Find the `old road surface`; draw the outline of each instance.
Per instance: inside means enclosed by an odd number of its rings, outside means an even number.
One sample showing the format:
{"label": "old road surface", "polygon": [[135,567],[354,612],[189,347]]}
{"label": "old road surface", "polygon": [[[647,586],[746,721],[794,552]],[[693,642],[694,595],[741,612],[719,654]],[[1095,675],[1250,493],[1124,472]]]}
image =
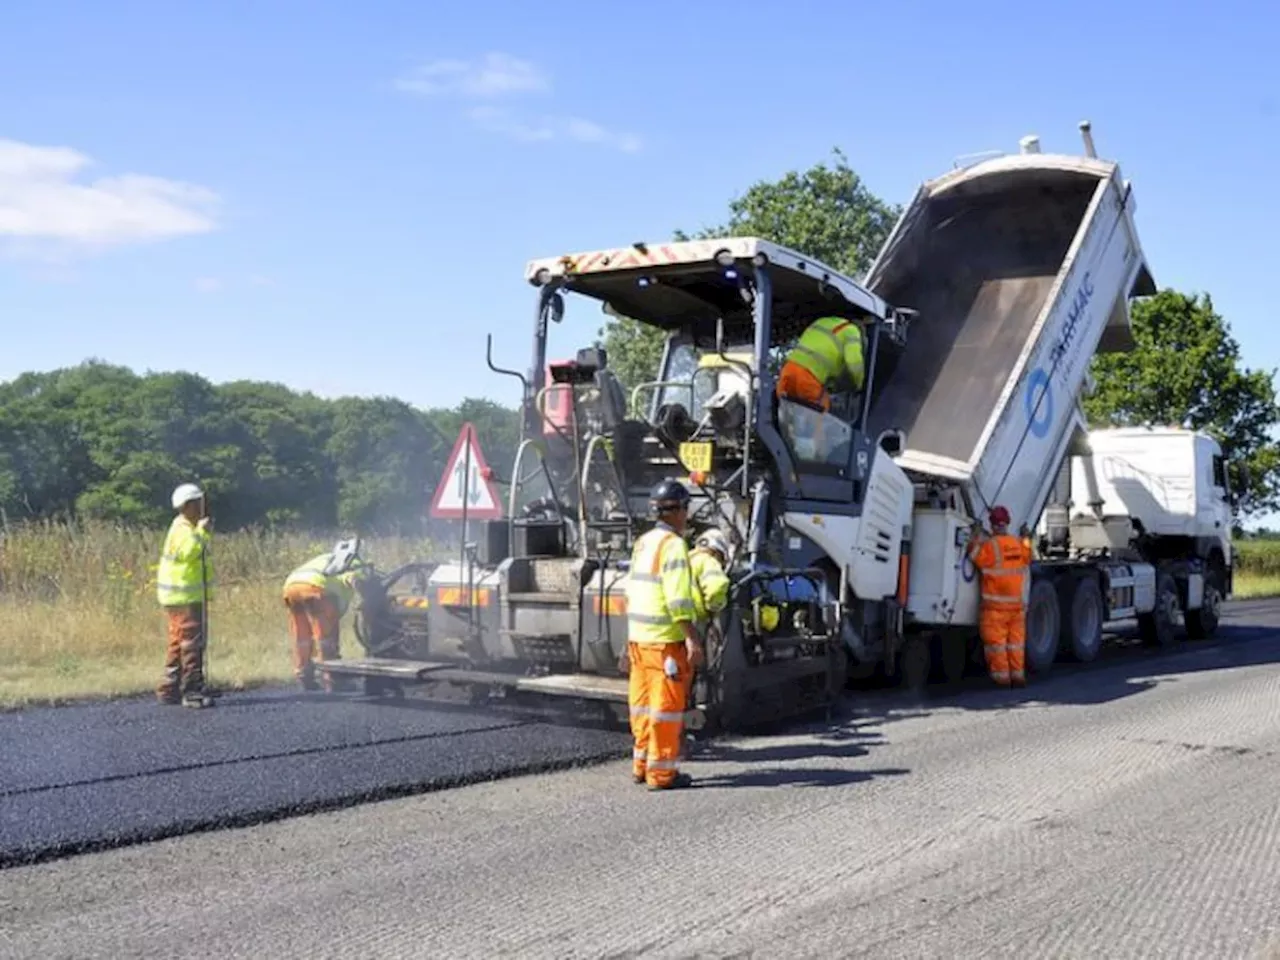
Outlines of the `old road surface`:
{"label": "old road surface", "polygon": [[[923,703],[883,691],[855,698],[838,724],[710,744],[689,766],[696,788],[657,796],[631,784],[627,761],[491,782],[235,829],[201,833],[0,871],[0,955],[26,957],[632,957],[1280,957],[1280,601],[1232,604],[1221,638],[1163,655],[1124,650],[1088,667],[1063,669],[1027,691],[997,691],[979,682]],[[535,724],[500,730],[479,728],[500,721],[421,713],[416,742],[373,704],[341,706],[335,728],[305,706],[264,702],[202,714],[177,711],[169,728],[129,706],[111,722],[139,725],[134,756],[102,756],[100,730],[81,728],[79,747],[63,757],[60,740],[45,743],[43,766],[32,756],[49,712],[33,713],[25,728],[4,717],[0,835],[45,842],[26,827],[26,817],[62,817],[64,836],[87,835],[108,821],[161,823],[201,792],[210,804],[263,804],[273,790],[320,797],[322,769],[348,785],[402,779],[482,763],[500,766],[568,753],[617,755],[615,738]],[[150,764],[182,765],[166,742],[201,743],[218,722],[247,739],[237,749],[285,755],[171,774],[139,773]],[[85,794],[42,800],[41,784],[96,780]],[[341,763],[320,768],[308,748],[336,750]],[[406,740],[367,747],[390,723]]]}

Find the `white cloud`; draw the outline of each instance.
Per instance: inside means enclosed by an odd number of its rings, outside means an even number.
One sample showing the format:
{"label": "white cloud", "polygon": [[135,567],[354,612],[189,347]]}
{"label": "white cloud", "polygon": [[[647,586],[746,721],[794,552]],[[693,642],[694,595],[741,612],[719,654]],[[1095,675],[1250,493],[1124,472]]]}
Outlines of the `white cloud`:
{"label": "white cloud", "polygon": [[201,293],[214,293],[223,289],[224,284],[221,279],[213,277],[202,277],[196,279],[194,282],[195,289]]}
{"label": "white cloud", "polygon": [[507,112],[494,107],[484,106],[468,110],[468,117],[480,129],[523,142],[543,142],[555,140],[566,140],[609,147],[627,153],[639,152],[643,142],[634,134],[610,130],[595,122],[576,117],[544,117],[533,123],[515,119]]}
{"label": "white cloud", "polygon": [[12,250],[28,250],[45,243],[65,248],[95,249],[210,232],[218,227],[213,214],[220,200],[215,193],[197,185],[140,174],[123,174],[77,183],[75,178],[94,163],[88,156],[71,148],[38,146],[0,138],[0,237],[8,241]]}
{"label": "white cloud", "polygon": [[[474,100],[492,100],[518,93],[549,94],[552,89],[550,76],[538,65],[503,53],[491,52],[479,60],[440,59],[418,67],[396,81],[396,88],[403,92],[428,97],[452,97]],[[489,104],[470,107],[465,114],[477,128],[521,142],[530,143],[564,140],[607,147],[628,153],[640,151],[643,142],[635,134],[613,130],[593,121],[575,116],[551,115],[532,119]]]}
{"label": "white cloud", "polygon": [[530,62],[502,53],[490,52],[478,61],[454,59],[441,59],[424,64],[412,70],[396,81],[396,87],[403,92],[426,96],[458,96],[474,99],[486,99],[521,93],[545,93],[551,90],[550,79],[541,68]]}

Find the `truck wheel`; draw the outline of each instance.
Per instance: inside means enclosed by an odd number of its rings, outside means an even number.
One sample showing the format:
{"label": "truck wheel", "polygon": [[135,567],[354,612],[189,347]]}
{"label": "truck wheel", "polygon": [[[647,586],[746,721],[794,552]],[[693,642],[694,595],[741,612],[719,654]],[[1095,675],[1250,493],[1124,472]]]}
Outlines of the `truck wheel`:
{"label": "truck wheel", "polygon": [[930,645],[925,636],[918,634],[914,634],[906,637],[899,653],[899,669],[902,686],[918,695],[922,695],[927,688],[932,664]]}
{"label": "truck wheel", "polygon": [[1205,576],[1202,604],[1200,610],[1187,610],[1185,614],[1187,637],[1191,640],[1211,639],[1217,631],[1220,622],[1221,606],[1223,599],[1223,587],[1219,572],[1215,570]]}
{"label": "truck wheel", "polygon": [[1057,657],[1061,627],[1061,618],[1057,592],[1053,583],[1047,580],[1033,581],[1026,616],[1026,663],[1030,672],[1040,675],[1049,674]]}
{"label": "truck wheel", "polygon": [[1155,605],[1152,612],[1138,616],[1137,620],[1141,637],[1144,644],[1162,649],[1169,649],[1175,646],[1178,640],[1177,633],[1181,610],[1176,584],[1172,576],[1166,571],[1162,571],[1157,574],[1155,588]]}
{"label": "truck wheel", "polygon": [[939,665],[942,681],[949,686],[957,686],[963,681],[969,660],[969,645],[966,637],[945,632],[934,637],[935,652],[933,657]]}
{"label": "truck wheel", "polygon": [[1068,581],[1061,630],[1067,640],[1071,659],[1080,662],[1091,662],[1098,656],[1103,642],[1103,624],[1105,620],[1105,611],[1101,589],[1095,577],[1084,577],[1077,580]]}

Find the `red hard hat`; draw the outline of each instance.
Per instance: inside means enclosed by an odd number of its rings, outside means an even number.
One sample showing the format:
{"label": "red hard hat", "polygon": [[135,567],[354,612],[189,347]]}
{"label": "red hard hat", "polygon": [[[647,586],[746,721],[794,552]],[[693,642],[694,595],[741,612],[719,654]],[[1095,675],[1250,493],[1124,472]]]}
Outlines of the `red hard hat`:
{"label": "red hard hat", "polygon": [[1007,509],[1000,504],[991,508],[989,516],[990,520],[993,524],[1008,525],[1010,522],[1010,515]]}

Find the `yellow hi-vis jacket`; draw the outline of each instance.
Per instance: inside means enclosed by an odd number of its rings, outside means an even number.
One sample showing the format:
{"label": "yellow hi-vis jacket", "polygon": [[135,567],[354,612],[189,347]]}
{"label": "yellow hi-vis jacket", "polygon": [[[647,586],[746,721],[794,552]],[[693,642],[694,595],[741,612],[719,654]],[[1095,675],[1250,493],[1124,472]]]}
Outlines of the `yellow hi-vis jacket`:
{"label": "yellow hi-vis jacket", "polygon": [[680,621],[691,622],[695,615],[694,589],[686,542],[667,525],[660,523],[636,540],[625,592],[628,615],[628,642],[646,645],[659,645],[684,642],[685,637]]}
{"label": "yellow hi-vis jacket", "polygon": [[[204,600],[205,588],[212,585],[213,577],[212,563],[207,554],[207,548],[211,542],[211,532],[202,530],[180,513],[172,522],[165,539],[156,576],[157,597],[160,604],[165,607],[201,604]],[[205,555],[202,567],[202,551]]]}
{"label": "yellow hi-vis jacket", "polygon": [[865,375],[861,329],[857,324],[838,317],[823,317],[810,324],[786,358],[814,375],[819,382],[826,385],[837,380],[843,372],[849,377],[858,391],[864,387]]}
{"label": "yellow hi-vis jacket", "polygon": [[357,580],[362,579],[368,572],[367,567],[357,562],[352,568],[341,574],[334,576],[327,576],[323,571],[333,557],[332,552],[327,552],[314,557],[293,571],[285,580],[285,587],[299,583],[315,586],[325,591],[337,606],[340,616],[345,614],[353,598]]}
{"label": "yellow hi-vis jacket", "polygon": [[723,610],[727,604],[730,582],[715,554],[703,548],[695,548],[689,555],[694,590],[695,622],[702,624]]}

